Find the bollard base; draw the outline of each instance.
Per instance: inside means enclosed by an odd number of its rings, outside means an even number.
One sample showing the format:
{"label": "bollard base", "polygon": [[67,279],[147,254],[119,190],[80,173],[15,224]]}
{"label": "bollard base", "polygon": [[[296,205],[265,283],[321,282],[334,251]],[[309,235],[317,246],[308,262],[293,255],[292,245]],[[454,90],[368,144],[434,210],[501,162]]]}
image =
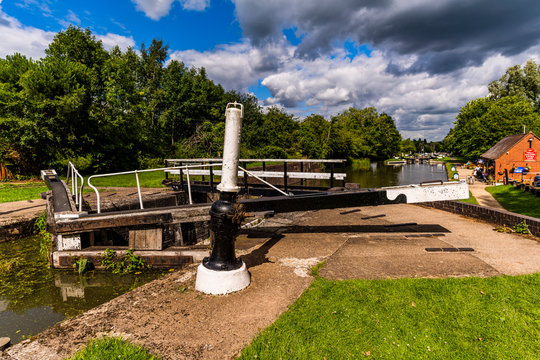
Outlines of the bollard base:
{"label": "bollard base", "polygon": [[195,289],[207,294],[220,295],[232,293],[243,289],[250,285],[250,275],[245,264],[242,261],[242,266],[238,269],[227,271],[220,271],[208,269],[202,263],[198,266]]}

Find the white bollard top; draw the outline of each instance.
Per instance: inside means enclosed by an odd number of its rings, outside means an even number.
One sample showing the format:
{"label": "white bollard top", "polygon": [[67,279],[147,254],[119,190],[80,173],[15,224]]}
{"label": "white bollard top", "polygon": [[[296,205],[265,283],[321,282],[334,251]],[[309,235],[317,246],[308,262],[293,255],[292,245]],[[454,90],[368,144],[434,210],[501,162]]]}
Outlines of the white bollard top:
{"label": "white bollard top", "polygon": [[243,105],[235,102],[236,103],[228,103],[225,114],[226,118],[224,141],[223,157],[222,176],[221,181],[217,188],[220,192],[237,192],[241,189],[237,184],[239,155],[240,147],[241,131],[243,112]]}

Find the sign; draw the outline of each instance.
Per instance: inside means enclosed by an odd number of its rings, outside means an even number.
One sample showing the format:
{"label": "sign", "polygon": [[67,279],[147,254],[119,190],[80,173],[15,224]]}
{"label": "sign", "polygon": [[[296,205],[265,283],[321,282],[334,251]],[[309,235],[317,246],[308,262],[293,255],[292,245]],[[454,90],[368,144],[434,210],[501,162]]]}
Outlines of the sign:
{"label": "sign", "polygon": [[516,167],[514,171],[514,173],[523,173],[524,171],[524,167]]}
{"label": "sign", "polygon": [[533,149],[529,149],[524,152],[524,161],[535,161],[536,159],[536,153]]}

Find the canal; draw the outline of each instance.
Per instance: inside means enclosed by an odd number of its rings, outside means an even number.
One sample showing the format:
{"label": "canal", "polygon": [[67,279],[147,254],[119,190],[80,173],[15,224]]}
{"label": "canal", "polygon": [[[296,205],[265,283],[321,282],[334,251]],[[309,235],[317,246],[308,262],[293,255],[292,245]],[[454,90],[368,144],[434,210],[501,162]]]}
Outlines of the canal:
{"label": "canal", "polygon": [[46,259],[39,255],[39,238],[36,236],[0,243],[0,337],[10,337],[13,345],[37,333],[66,318],[77,315],[158,277],[160,273],[154,272],[135,275],[117,275],[107,272],[90,272],[84,275],[80,275],[74,271],[64,270],[55,270],[50,268]]}
{"label": "canal", "polygon": [[398,165],[385,165],[384,162],[373,162],[358,160],[360,161],[354,161],[346,167],[347,178],[347,182],[360,184],[362,188],[376,188],[390,186],[417,184],[428,181],[434,181],[439,180],[444,181],[448,181],[447,173],[445,164],[427,164],[421,163]]}

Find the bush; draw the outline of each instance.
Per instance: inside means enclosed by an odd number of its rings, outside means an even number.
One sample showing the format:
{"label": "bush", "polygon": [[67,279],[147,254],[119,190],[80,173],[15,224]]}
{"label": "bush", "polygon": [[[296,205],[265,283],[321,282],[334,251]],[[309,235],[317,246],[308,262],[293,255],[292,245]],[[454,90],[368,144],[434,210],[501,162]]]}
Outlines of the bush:
{"label": "bush", "polygon": [[269,145],[262,148],[257,152],[257,156],[260,158],[279,159],[285,159],[289,158],[286,152],[283,148]]}

